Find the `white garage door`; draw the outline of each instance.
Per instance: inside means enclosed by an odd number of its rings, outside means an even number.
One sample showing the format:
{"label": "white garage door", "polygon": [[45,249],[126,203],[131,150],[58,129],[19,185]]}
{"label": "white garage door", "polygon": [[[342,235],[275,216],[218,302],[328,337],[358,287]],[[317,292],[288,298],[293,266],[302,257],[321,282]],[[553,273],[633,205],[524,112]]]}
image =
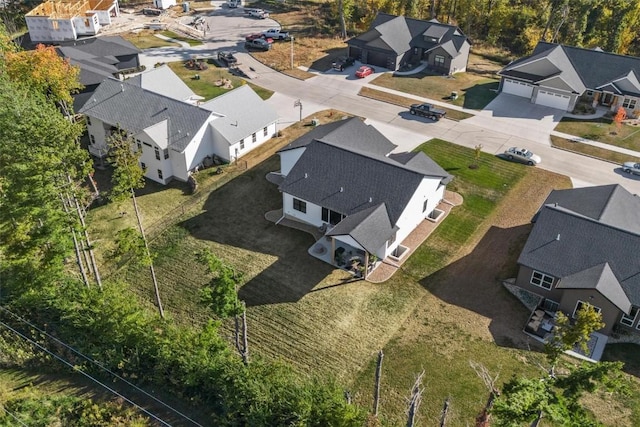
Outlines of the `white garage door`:
{"label": "white garage door", "polygon": [[568,108],[570,100],[570,96],[541,90],[539,90],[536,99],[536,104],[547,106],[554,108],[560,109],[566,111]]}
{"label": "white garage door", "polygon": [[524,97],[531,98],[533,89],[532,85],[522,82],[505,78],[502,91],[506,93]]}

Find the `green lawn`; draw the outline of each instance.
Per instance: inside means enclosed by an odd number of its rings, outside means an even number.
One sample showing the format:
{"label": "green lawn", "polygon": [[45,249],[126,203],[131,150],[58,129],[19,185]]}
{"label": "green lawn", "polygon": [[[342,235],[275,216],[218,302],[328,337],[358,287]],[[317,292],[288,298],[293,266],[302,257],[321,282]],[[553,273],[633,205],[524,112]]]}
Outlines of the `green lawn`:
{"label": "green lawn", "polygon": [[[373,84],[401,91],[405,93],[447,102],[470,109],[482,109],[497,96],[497,92],[499,80],[468,72],[466,73],[458,73],[452,76],[445,76],[420,73],[408,76],[394,76],[388,72],[372,80]],[[455,100],[450,100],[451,92],[457,92],[459,97]]]}
{"label": "green lawn", "polygon": [[640,151],[640,127],[623,124],[619,126],[613,123],[611,119],[603,118],[595,120],[582,120],[571,118],[563,118],[554,130],[583,138],[599,141],[608,144],[633,150]]}
{"label": "green lawn", "polygon": [[167,30],[161,32],[161,34],[165,36],[170,38],[188,43],[191,46],[199,46],[203,44],[203,42],[202,41],[187,37],[183,36],[171,31]]}
{"label": "green lawn", "polygon": [[605,149],[591,145],[573,141],[551,135],[551,141],[553,146],[570,151],[588,155],[589,156],[601,159],[614,163],[621,164],[628,161],[640,162],[640,157],[635,157],[614,151]]}
{"label": "green lawn", "polygon": [[124,38],[130,42],[135,46],[140,49],[146,49],[171,46],[176,47],[180,46],[177,43],[171,42],[155,37],[155,32],[152,30],[142,30],[135,33],[131,33],[121,34]]}

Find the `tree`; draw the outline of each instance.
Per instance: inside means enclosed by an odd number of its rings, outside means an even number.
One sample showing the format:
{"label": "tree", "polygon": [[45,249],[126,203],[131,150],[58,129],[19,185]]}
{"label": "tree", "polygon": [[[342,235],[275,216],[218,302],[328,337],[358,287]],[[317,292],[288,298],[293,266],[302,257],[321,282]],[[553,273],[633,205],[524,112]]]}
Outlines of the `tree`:
{"label": "tree", "polygon": [[242,276],[234,271],[233,268],[226,264],[207,249],[196,254],[197,258],[201,263],[206,265],[209,273],[215,276],[202,291],[201,295],[201,299],[218,317],[225,318],[238,315],[242,313],[244,309],[243,304],[238,300],[237,291],[237,287],[241,282]]}
{"label": "tree", "polygon": [[[143,262],[148,264],[152,279],[156,302],[161,318],[165,318],[158,285],[151,254],[143,227],[142,221],[134,190],[145,187],[144,172],[139,163],[140,152],[133,150],[134,145],[132,137],[118,127],[107,140],[109,148],[109,160],[114,167],[112,179],[113,187],[110,194],[110,199],[118,203],[131,197],[138,224],[139,232],[143,242],[144,250]],[[126,239],[130,249],[134,247],[132,235],[128,232],[120,236]]]}
{"label": "tree", "polygon": [[3,269],[16,285],[30,287],[46,281],[55,281],[66,268],[65,260],[71,253],[73,245],[71,227],[79,229],[77,218],[65,211],[60,194],[88,174],[91,167],[88,154],[77,142],[82,130],[81,126],[66,120],[55,106],[43,94],[24,85],[17,85],[0,72],[0,225],[0,249],[3,259]]}
{"label": "tree", "polygon": [[571,323],[570,319],[561,312],[557,312],[554,330],[551,339],[545,343],[545,351],[547,354],[547,358],[550,363],[550,375],[555,376],[554,370],[561,354],[578,346],[586,353],[588,350],[587,345],[593,332],[604,327],[601,313],[588,303],[583,303],[581,307],[577,310],[575,322]]}

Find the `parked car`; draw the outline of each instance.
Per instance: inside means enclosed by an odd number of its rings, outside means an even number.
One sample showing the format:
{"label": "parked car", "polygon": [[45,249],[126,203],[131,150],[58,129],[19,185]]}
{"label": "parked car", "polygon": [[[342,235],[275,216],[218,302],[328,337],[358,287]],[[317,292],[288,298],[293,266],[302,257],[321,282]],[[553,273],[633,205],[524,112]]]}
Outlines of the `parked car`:
{"label": "parked car", "polygon": [[638,175],[640,175],[640,163],[630,162],[625,162],[622,167],[622,170],[626,173]]}
{"label": "parked car", "polygon": [[512,147],[504,151],[505,158],[511,161],[516,161],[527,164],[531,166],[539,164],[541,161],[541,157],[524,148]]}
{"label": "parked car", "polygon": [[262,33],[265,37],[269,37],[275,40],[286,40],[290,39],[290,36],[288,32],[284,32],[279,29],[272,28],[262,32]]}
{"label": "parked car", "polygon": [[244,47],[248,50],[258,50],[267,51],[271,48],[271,44],[264,39],[262,38],[257,38],[259,39],[249,40],[251,41],[246,41]]}
{"label": "parked car", "polygon": [[238,62],[234,55],[230,52],[218,52],[218,60],[224,62],[227,66],[234,65]]}
{"label": "parked car", "polygon": [[421,104],[415,104],[411,105],[409,111],[411,115],[416,115],[429,118],[434,121],[438,121],[441,117],[442,118],[446,116],[446,111],[435,107],[432,104],[425,103]]}
{"label": "parked car", "polygon": [[363,78],[374,73],[375,69],[369,66],[364,66],[363,64],[355,73],[355,77],[359,78]]}
{"label": "parked car", "polygon": [[264,19],[269,17],[269,13],[261,9],[254,9],[250,11],[248,15],[251,17],[254,17],[260,19]]}
{"label": "parked car", "polygon": [[352,66],[355,62],[355,58],[350,57],[346,56],[342,56],[332,63],[332,68],[336,70],[342,71],[346,68]]}
{"label": "parked car", "polygon": [[245,36],[245,41],[249,41],[262,38],[263,39],[267,41],[269,43],[273,43],[273,39],[271,38],[266,37],[261,33],[256,33],[252,34]]}

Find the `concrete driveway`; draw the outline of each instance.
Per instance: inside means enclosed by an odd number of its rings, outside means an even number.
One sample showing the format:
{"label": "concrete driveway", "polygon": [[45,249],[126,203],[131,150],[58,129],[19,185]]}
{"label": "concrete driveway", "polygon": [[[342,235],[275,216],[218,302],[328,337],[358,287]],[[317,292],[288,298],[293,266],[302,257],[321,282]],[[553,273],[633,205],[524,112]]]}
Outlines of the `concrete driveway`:
{"label": "concrete driveway", "polygon": [[515,136],[530,141],[550,146],[550,134],[564,115],[565,111],[544,106],[533,104],[526,98],[504,93],[500,93],[496,98],[485,107],[480,113],[473,117],[465,120],[465,122],[506,134]]}

